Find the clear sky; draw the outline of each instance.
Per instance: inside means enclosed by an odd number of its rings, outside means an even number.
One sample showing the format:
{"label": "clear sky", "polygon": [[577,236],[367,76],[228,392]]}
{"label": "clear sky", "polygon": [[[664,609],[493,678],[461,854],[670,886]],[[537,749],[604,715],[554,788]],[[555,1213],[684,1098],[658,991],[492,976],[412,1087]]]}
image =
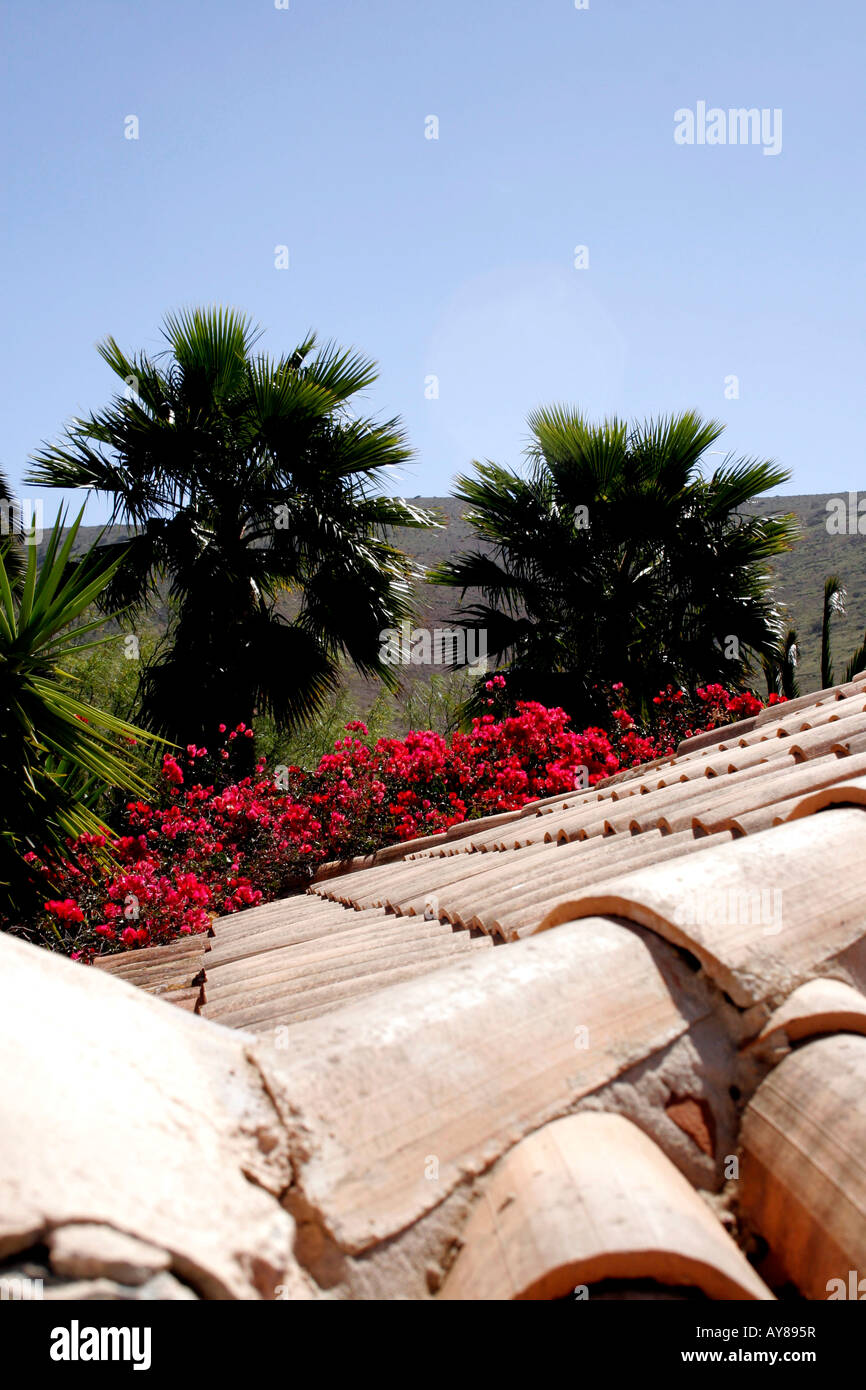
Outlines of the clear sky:
{"label": "clear sky", "polygon": [[[595,0],[578,10],[573,0],[290,0],[287,10],[265,0],[18,0],[3,9],[5,331],[0,342],[3,435],[0,461],[16,482],[39,441],[57,436],[67,417],[104,405],[114,382],[93,344],[109,332],[127,349],[158,348],[162,314],[183,305],[219,301],[246,309],[268,330],[262,346],[287,351],[310,328],[376,357],[382,373],[368,406],[404,418],[418,457],[394,489],[409,495],[442,494],[474,456],[519,463],[530,408],[568,400],[595,417],[614,411],[632,417],[692,407],[727,422],[726,448],[775,459],[793,472],[787,492],[834,491],[866,485],[863,471],[866,241],[863,174],[866,7],[857,0]],[[781,151],[767,155],[762,144],[677,144],[674,113],[708,107],[781,110]],[[275,268],[278,246],[288,246],[289,269]],[[124,138],[128,116],[138,118],[138,140]],[[575,268],[576,246],[588,247],[588,266]]]}

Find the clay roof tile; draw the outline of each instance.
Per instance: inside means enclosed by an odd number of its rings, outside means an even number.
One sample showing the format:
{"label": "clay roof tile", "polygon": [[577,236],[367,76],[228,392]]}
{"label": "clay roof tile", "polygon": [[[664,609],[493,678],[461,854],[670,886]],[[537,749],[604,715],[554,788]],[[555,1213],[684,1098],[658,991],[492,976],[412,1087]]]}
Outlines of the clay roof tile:
{"label": "clay roof tile", "polygon": [[438,1297],[465,1300],[552,1299],[609,1279],[650,1280],[675,1287],[696,1286],[712,1299],[770,1300],[773,1296],[709,1208],[657,1146],[630,1121],[618,1115],[582,1113],[552,1122],[514,1147],[484,1182],[481,1196],[462,1235],[460,1252]]}

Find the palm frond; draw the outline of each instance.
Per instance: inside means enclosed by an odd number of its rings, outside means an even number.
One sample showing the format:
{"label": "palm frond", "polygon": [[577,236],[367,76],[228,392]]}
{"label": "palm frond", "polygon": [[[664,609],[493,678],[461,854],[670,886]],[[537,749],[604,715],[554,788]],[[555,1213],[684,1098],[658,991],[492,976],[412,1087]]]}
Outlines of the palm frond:
{"label": "palm frond", "polygon": [[821,685],[825,690],[834,684],[834,669],[831,652],[831,633],[833,618],[837,615],[844,615],[844,605],[847,593],[838,576],[834,574],[825,578],[822,611],[821,646]]}
{"label": "palm frond", "polygon": [[851,681],[866,669],[866,634],[864,634],[864,641],[855,651],[846,666],[845,675],[844,679],[846,683]]}

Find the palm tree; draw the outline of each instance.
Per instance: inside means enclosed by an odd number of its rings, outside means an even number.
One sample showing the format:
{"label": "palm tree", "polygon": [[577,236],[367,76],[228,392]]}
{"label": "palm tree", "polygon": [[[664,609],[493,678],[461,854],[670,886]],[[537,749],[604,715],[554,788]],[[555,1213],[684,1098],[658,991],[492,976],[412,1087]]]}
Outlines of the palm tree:
{"label": "palm tree", "polygon": [[831,626],[835,615],[844,616],[847,592],[836,574],[825,577],[822,617],[821,648],[821,689],[827,689],[834,684],[834,670],[831,652]]}
{"label": "palm tree", "polygon": [[[847,591],[837,575],[830,575],[825,578],[822,614],[821,647],[821,687],[825,689],[833,685],[835,678],[832,657],[831,630],[835,616],[844,616]],[[866,633],[863,642],[855,651],[846,665],[844,681],[850,681],[866,667]]]}
{"label": "palm tree", "polygon": [[129,742],[151,741],[151,735],[76,698],[74,681],[62,669],[68,656],[101,642],[85,641],[101,624],[100,618],[82,621],[81,617],[115,575],[120,559],[108,564],[93,546],[73,564],[71,558],[81,519],[81,513],[62,538],[64,519],[62,512],[50,533],[42,563],[37,565],[37,545],[27,545],[23,571],[12,540],[0,545],[0,769],[3,777],[4,827],[0,836],[0,906],[6,916],[31,910],[38,882],[26,856],[34,855],[49,868],[64,855],[68,836],[111,833],[89,805],[93,788],[109,784],[135,796],[146,796],[150,790],[136,769]]}
{"label": "palm tree", "polygon": [[794,628],[788,628],[784,634],[777,652],[762,659],[762,664],[766,680],[768,694],[782,694],[788,699],[796,698],[801,693],[796,674],[796,670],[799,660],[798,634]]}
{"label": "palm tree", "polygon": [[507,675],[512,696],[561,705],[580,721],[601,719],[606,712],[602,687],[621,680],[635,704],[646,711],[651,695],[669,683],[690,686],[709,679],[737,686],[746,682],[753,664],[776,650],[784,627],[771,590],[767,562],[790,544],[796,532],[793,518],[749,515],[742,510],[751,498],[786,481],[787,473],[768,462],[727,457],[708,477],[701,472],[702,459],[724,428],[690,413],[631,426],[615,418],[594,426],[574,409],[554,407],[531,414],[527,472],[522,475],[494,463],[476,463],[474,476],[459,477],[456,493],[484,548],[457,557],[430,573],[434,582],[480,593],[480,600],[463,607],[454,620],[486,634],[487,649]]}
{"label": "palm tree", "polygon": [[126,559],[106,594],[110,602],[142,609],[165,580],[172,612],[167,636],[141,683],[141,715],[147,726],[183,744],[211,739],[218,724],[251,723],[256,712],[268,713],[280,727],[294,727],[315,714],[339,686],[342,659],[394,689],[398,677],[384,657],[380,634],[410,616],[414,566],[388,537],[391,527],[433,525],[425,512],[375,491],[410,454],[397,419],[379,423],[350,413],[356,397],[376,380],[376,366],[364,357],[329,345],[318,349],[312,334],[289,355],[274,359],[253,352],[260,333],[247,317],[231,309],[192,309],[166,317],[162,331],[168,346],[162,357],[127,356],[110,337],[98,351],[125,386],[104,411],[73,422],[61,444],[40,449],[29,479],[36,485],[107,492],[113,502],[112,521],[130,527],[129,536],[104,549]]}
{"label": "palm tree", "polygon": [[845,682],[850,682],[855,676],[866,670],[866,632],[864,636],[863,644],[856,649],[846,666],[845,677]]}

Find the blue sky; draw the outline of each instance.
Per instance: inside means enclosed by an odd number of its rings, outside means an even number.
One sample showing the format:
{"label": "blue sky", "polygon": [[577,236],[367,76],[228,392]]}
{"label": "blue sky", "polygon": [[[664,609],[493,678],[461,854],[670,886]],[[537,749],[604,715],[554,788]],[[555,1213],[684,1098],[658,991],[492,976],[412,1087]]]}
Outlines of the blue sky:
{"label": "blue sky", "polygon": [[[271,0],[43,0],[6,8],[3,27],[6,332],[0,342],[3,438],[0,461],[16,482],[41,439],[56,437],[69,416],[104,405],[114,381],[93,348],[109,332],[125,347],[158,349],[161,316],[182,305],[218,301],[244,308],[267,329],[263,345],[275,352],[292,347],[309,327],[376,357],[382,372],[368,408],[403,417],[418,457],[394,489],[409,495],[443,494],[474,456],[519,464],[529,409],[554,400],[633,417],[693,407],[726,422],[725,447],[774,459],[792,471],[791,492],[848,490],[861,485],[866,321],[862,76],[866,63],[866,17],[856,0],[816,5],[788,0],[589,0],[588,10],[563,0],[299,0],[279,11]],[[782,152],[767,156],[759,145],[677,145],[674,112],[707,107],[782,110]],[[289,270],[275,269],[275,247],[289,247]],[[139,140],[123,137],[128,115],[138,116]],[[578,244],[589,249],[589,267],[573,266]],[[424,138],[430,115],[438,117],[439,139]],[[430,375],[438,377],[438,400],[424,396]],[[739,399],[725,398],[730,376],[738,377]]]}

